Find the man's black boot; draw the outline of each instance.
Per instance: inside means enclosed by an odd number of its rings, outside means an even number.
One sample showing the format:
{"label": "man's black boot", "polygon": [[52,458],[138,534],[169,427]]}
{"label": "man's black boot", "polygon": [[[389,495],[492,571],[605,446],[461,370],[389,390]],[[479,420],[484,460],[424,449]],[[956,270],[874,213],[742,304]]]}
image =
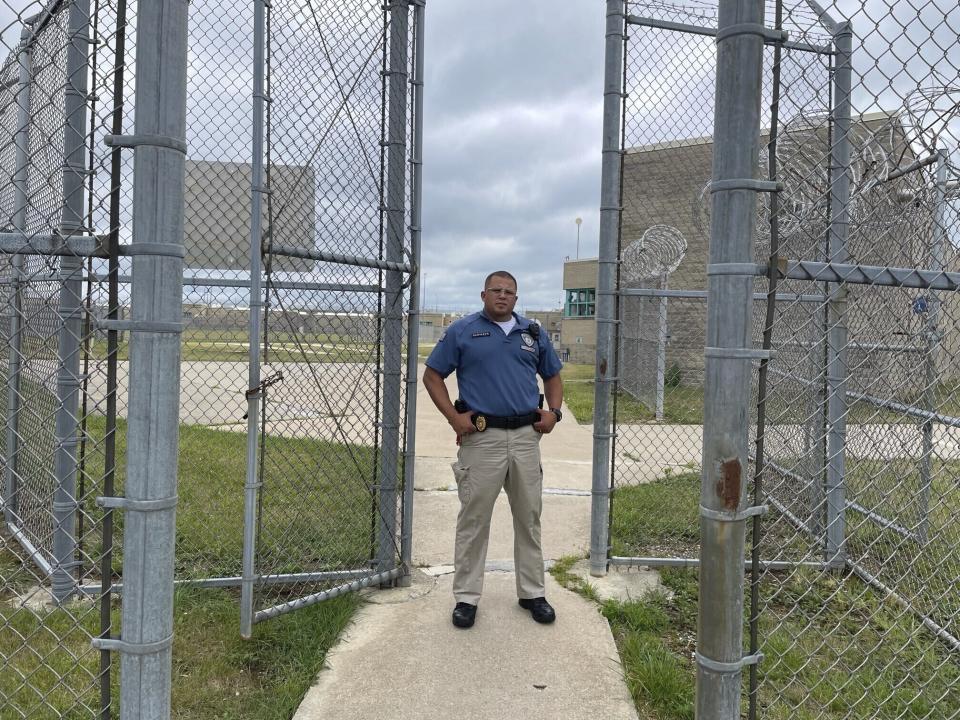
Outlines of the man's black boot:
{"label": "man's black boot", "polygon": [[523,608],[531,611],[532,618],[539,623],[548,624],[554,622],[556,618],[555,610],[551,606],[544,597],[529,599],[519,599],[519,605]]}
{"label": "man's black boot", "polygon": [[461,628],[468,628],[472,627],[475,621],[477,606],[462,602],[457,602],[452,614],[452,621],[455,626]]}

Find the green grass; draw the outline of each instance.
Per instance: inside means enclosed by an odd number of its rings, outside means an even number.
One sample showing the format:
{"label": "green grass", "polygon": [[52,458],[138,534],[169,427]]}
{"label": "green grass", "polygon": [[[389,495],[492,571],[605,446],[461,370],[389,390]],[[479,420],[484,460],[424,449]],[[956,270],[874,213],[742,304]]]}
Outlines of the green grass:
{"label": "green grass", "polygon": [[[332,363],[376,362],[378,344],[353,337],[320,333],[293,334],[287,331],[270,331],[269,357],[271,362],[309,362]],[[181,355],[183,361],[198,361],[245,362],[249,359],[248,336],[245,330],[188,328],[182,333]],[[90,346],[90,356],[95,361],[103,361],[107,356],[106,338],[97,338]],[[124,361],[129,360],[129,349],[128,336],[124,336],[123,342],[118,343],[118,360]],[[264,349],[261,343],[261,357]]]}
{"label": "green grass", "polygon": [[686,662],[669,648],[661,636],[670,628],[670,617],[667,612],[666,601],[661,598],[652,598],[648,601],[623,603],[614,601],[604,602],[602,612],[609,621],[619,649],[629,690],[638,706],[648,708],[656,717],[666,720],[693,720],[693,680]]}
{"label": "green grass", "polygon": [[694,471],[677,473],[669,471],[654,481],[637,485],[615,487],[612,500],[611,526],[613,555],[626,557],[656,554],[675,556],[696,557],[699,543],[699,520],[700,474]]}
{"label": "green grass", "polygon": [[[886,529],[852,509],[845,513],[848,555],[888,585],[905,595],[919,610],[945,625],[960,612],[960,598],[956,586],[960,571],[956,550],[960,543],[960,481],[960,462],[935,461],[931,467],[931,481],[926,544],[905,537],[892,529]],[[699,547],[699,515],[700,477],[697,471],[679,472],[668,471],[652,482],[615,487],[612,500],[611,531],[612,554],[616,556],[659,556],[698,557]],[[920,523],[922,482],[917,460],[879,460],[847,459],[847,497],[913,531]],[[798,531],[775,512],[762,522],[770,557],[808,559],[819,557],[811,537]],[[806,513],[803,497],[791,502],[786,488],[774,492],[796,512]]]}
{"label": "green grass", "polygon": [[[956,554],[960,541],[960,462],[933,461],[931,468],[931,481],[926,544],[908,539],[891,529],[886,529],[853,510],[845,514],[849,553],[883,582],[905,594],[918,609],[941,624],[948,625],[960,616],[960,557]],[[920,498],[922,483],[917,461],[848,460],[847,497],[877,511],[912,531],[918,527],[922,516]],[[955,627],[951,634],[958,635]]]}
{"label": "green grass", "polygon": [[[823,572],[800,567],[790,572],[766,572],[762,579],[759,635],[765,659],[760,667],[759,717],[769,720],[937,720],[960,717],[960,658],[949,652],[915,616],[847,572]],[[626,603],[608,602],[601,607],[611,626],[641,719],[692,720],[695,667],[691,659],[697,623],[697,571],[664,567],[659,574],[669,592]],[[847,512],[848,551],[883,581],[907,594],[916,608],[944,624],[960,612],[956,584],[958,575],[956,518],[960,513],[960,463],[934,464],[928,544],[921,546],[852,512]],[[616,489],[613,501],[612,530],[613,553],[619,555],[697,555],[699,479],[695,473],[669,473],[651,483]],[[895,518],[917,517],[916,498],[920,482],[916,463],[848,460],[848,497],[885,499],[887,513]],[[765,519],[767,549],[784,557],[809,541],[784,529],[783,519]],[[565,584],[595,597],[590,587],[566,573],[570,563],[559,563],[552,572]]]}
{"label": "green grass", "polygon": [[[562,584],[597,602],[603,615],[608,621],[619,651],[626,681],[641,720],[693,720],[694,675],[690,671],[689,652],[685,658],[681,649],[681,635],[689,635],[689,623],[696,624],[696,585],[693,585],[693,602],[681,592],[675,592],[671,601],[662,593],[651,593],[641,600],[626,602],[600,601],[591,585],[568,571],[578,558],[567,556],[553,565],[550,572]],[[688,640],[692,652],[692,642]]]}
{"label": "green grass", "polygon": [[[681,384],[664,388],[663,421],[656,421],[655,408],[646,406],[624,390],[619,390],[616,395],[617,422],[621,424],[640,424],[662,422],[666,424],[699,425],[703,423],[704,392],[702,387]],[[594,365],[568,363],[563,370],[565,401],[579,423],[586,424],[593,422],[594,394]],[[863,401],[850,401],[847,414],[847,424],[918,424],[917,419],[899,412],[880,408]],[[786,407],[768,407],[768,423],[806,423],[810,410],[806,400],[795,402],[779,396],[776,391],[776,376],[770,381],[773,389],[772,402],[786,403]],[[939,414],[960,416],[960,381],[946,381],[937,385],[933,392],[934,406]],[[922,408],[926,406],[922,398],[910,393],[879,393],[882,398],[888,397],[893,401]]]}
{"label": "green grass", "polygon": [[[564,400],[579,423],[588,424],[593,422],[594,393],[595,389],[593,365],[567,363],[562,372],[564,383]],[[664,422],[670,424],[702,424],[703,390],[698,387],[680,386],[665,388],[664,401]],[[649,408],[628,393],[622,390],[617,392],[617,422],[624,424],[656,423],[655,409]]]}
{"label": "green grass", "polygon": [[[759,673],[758,716],[766,720],[935,720],[960,717],[960,662],[910,615],[849,575],[797,570],[790,573],[767,573],[761,586],[760,649],[764,654]],[[693,569],[664,568],[659,571],[666,592],[654,592],[640,600],[603,602],[600,609],[608,620],[623,663],[625,677],[640,717],[645,720],[693,720],[696,670],[693,660],[698,614],[698,573]],[[583,582],[567,574],[574,557],[555,565],[551,572],[572,589],[582,589]],[[749,652],[746,607],[744,617],[744,653]],[[747,675],[744,672],[743,716],[747,708]]]}
{"label": "green grass", "polygon": [[[322,665],[326,653],[352,615],[360,599],[355,596],[342,597],[257,625],[253,641],[239,639],[239,598],[236,590],[179,589],[176,593],[173,703],[175,718],[205,720],[241,718],[279,720],[289,718]],[[375,462],[372,448],[340,445],[322,440],[270,437],[267,442],[258,563],[261,572],[285,572],[364,567],[371,556],[371,499],[366,487]],[[90,648],[89,638],[99,634],[99,605],[78,601],[63,609],[38,613],[18,606],[15,596],[35,584],[34,571],[0,545],[0,695],[9,706],[41,718],[54,711],[67,718],[89,718],[98,701],[98,654]],[[176,574],[181,578],[239,574],[242,546],[246,435],[192,426],[180,426]],[[91,561],[102,554],[100,531],[90,526],[103,512],[92,504],[103,470],[104,418],[88,417],[86,522],[83,552]],[[126,423],[118,419],[116,494],[122,495],[126,465]],[[112,561],[115,574],[122,570],[122,514],[115,514],[117,544]],[[96,568],[85,567],[85,581],[96,581]],[[271,591],[270,600],[285,600],[280,587]],[[114,614],[115,633],[120,622],[118,604]],[[301,468],[295,476],[289,468]]]}
{"label": "green grass", "polygon": [[322,667],[328,650],[333,646],[361,602],[356,594],[349,594],[255,625],[253,638],[247,642],[239,638],[237,595],[223,590],[177,590],[174,653],[173,717],[185,720],[205,720],[241,718],[245,720],[289,720]]}
{"label": "green grass", "polygon": [[[319,569],[354,568],[363,566],[371,556],[370,520],[372,499],[367,488],[374,471],[374,449],[306,438],[271,437],[267,439],[261,495],[260,567],[269,567],[271,572],[295,572]],[[182,424],[179,437],[176,577],[181,578],[238,575],[242,553],[246,442],[246,433],[227,432]],[[86,476],[98,480],[103,473],[105,421],[102,417],[89,417]],[[118,418],[116,495],[122,494],[126,468],[126,422]],[[89,488],[84,507],[92,519],[102,514],[92,503],[97,491]],[[100,556],[97,535],[87,537],[85,551],[90,558]],[[120,572],[121,552],[115,552],[114,569]],[[115,514],[115,523],[122,532],[122,516]],[[335,515],[337,522],[323,520]]]}
{"label": "green grass", "polygon": [[[175,591],[172,702],[172,717],[184,720],[289,720],[322,667],[326,656],[362,601],[355,595],[346,595],[256,625],[251,641],[239,639],[238,596],[231,590],[179,588]],[[90,602],[76,602],[63,609],[35,612],[0,602],[0,616],[5,628],[0,637],[0,693],[7,709],[18,717],[61,717],[78,720],[93,717],[99,702],[99,653],[90,648],[90,638],[99,634],[99,608]],[[119,662],[115,655],[111,674],[114,717],[119,717]],[[112,612],[115,634],[120,625],[119,607]]]}

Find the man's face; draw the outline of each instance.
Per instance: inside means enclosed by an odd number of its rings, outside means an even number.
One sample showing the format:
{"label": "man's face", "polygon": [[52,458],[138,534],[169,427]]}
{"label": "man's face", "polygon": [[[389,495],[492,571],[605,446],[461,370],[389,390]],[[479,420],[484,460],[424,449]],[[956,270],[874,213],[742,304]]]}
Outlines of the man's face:
{"label": "man's face", "polygon": [[481,295],[483,301],[485,313],[494,320],[502,322],[510,318],[517,299],[517,288],[515,283],[509,278],[494,276],[490,280]]}

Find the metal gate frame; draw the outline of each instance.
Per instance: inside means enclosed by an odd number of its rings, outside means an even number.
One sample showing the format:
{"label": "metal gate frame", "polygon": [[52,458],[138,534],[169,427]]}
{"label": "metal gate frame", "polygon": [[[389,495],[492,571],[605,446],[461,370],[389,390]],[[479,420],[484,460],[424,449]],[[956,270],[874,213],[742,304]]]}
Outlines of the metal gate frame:
{"label": "metal gate frame", "polygon": [[[322,250],[307,250],[270,243],[265,251],[261,209],[268,191],[265,181],[264,114],[268,99],[265,89],[267,0],[255,0],[253,169],[251,195],[253,209],[251,227],[250,340],[247,433],[247,476],[244,499],[244,533],[240,612],[241,637],[251,638],[253,624],[350,592],[395,581],[408,585],[412,554],[412,526],[419,299],[419,270],[421,233],[424,0],[391,0],[385,10],[389,15],[389,66],[384,74],[385,97],[388,101],[387,137],[381,140],[387,148],[386,192],[381,191],[381,212],[386,216],[386,254],[379,258],[350,256]],[[261,429],[266,409],[266,387],[272,380],[261,378],[262,317],[270,289],[262,283],[262,253],[280,257],[295,257],[355,267],[379,269],[385,273],[385,288],[369,288],[382,294],[384,308],[384,354],[381,374],[383,392],[379,481],[374,502],[379,512],[377,554],[370,568],[266,576],[256,570],[260,492],[264,481],[261,457],[264,440]],[[254,609],[255,589],[269,585],[326,581],[340,584],[259,610]],[[406,388],[402,388],[403,321],[402,296],[407,287]],[[396,511],[399,499],[401,509],[399,563],[396,552]],[[403,466],[402,498],[397,498],[396,469]],[[413,58],[409,58],[410,5],[413,9]],[[404,392],[406,414],[401,425],[401,397]],[[405,169],[410,137],[410,171]],[[412,105],[408,105],[407,83],[411,86]],[[409,203],[409,225],[404,228]],[[399,447],[402,429],[405,445]],[[405,246],[409,230],[409,251]],[[412,62],[413,78],[408,77]]]}
{"label": "metal gate frame", "polygon": [[[611,566],[697,566],[700,560],[686,557],[618,557],[611,555],[610,519],[612,512],[615,475],[615,446],[617,434],[611,398],[620,381],[620,373],[617,338],[621,321],[620,302],[631,297],[661,298],[660,325],[666,312],[666,303],[670,297],[706,298],[706,291],[693,291],[681,289],[621,288],[619,242],[623,207],[621,181],[624,146],[624,99],[626,77],[625,54],[628,28],[648,27],[680,33],[714,37],[719,31],[707,28],[627,14],[625,0],[607,0],[607,44],[605,74],[603,150],[597,316],[597,352],[594,412],[594,437],[590,560],[591,574],[598,577],[604,576]],[[822,54],[832,49],[771,35],[764,38],[764,44],[789,48],[798,52]],[[657,412],[662,414],[662,361],[658,358]],[[765,300],[766,294],[755,295],[751,290],[751,299]],[[662,337],[666,331],[661,328],[658,333]]]}

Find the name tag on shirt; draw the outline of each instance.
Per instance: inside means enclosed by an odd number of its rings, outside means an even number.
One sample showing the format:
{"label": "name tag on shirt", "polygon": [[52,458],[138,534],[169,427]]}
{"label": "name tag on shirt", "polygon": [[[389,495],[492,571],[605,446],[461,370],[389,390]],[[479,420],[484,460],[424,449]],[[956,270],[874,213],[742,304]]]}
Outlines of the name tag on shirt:
{"label": "name tag on shirt", "polygon": [[479,337],[486,337],[491,335],[492,334],[488,331],[484,331],[486,332],[478,332],[472,333],[472,337],[476,338]]}

